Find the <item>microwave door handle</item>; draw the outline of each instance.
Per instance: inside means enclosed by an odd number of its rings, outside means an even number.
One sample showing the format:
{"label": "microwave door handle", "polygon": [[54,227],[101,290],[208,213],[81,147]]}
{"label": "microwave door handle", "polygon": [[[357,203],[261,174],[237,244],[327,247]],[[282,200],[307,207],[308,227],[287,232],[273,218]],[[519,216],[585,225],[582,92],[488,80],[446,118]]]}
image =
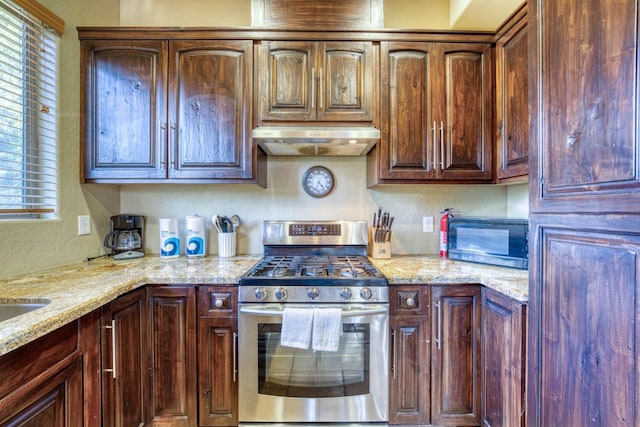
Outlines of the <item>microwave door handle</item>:
{"label": "microwave door handle", "polygon": [[[344,311],[344,309],[342,313],[342,317],[353,317],[370,315],[381,314],[386,314],[388,310],[386,307],[375,307],[377,308],[365,309],[361,309]],[[276,310],[256,308],[245,307],[241,307],[240,312],[244,314],[255,315],[282,316],[283,312],[282,310]]]}

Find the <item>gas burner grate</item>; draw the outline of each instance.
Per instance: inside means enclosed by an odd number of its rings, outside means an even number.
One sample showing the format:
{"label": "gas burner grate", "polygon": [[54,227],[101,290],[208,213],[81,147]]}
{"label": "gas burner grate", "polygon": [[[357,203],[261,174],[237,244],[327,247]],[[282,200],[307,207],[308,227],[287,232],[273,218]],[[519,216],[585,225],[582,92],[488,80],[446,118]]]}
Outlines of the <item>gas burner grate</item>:
{"label": "gas burner grate", "polygon": [[329,277],[358,278],[379,277],[380,275],[375,267],[370,263],[366,257],[360,256],[266,256],[250,270],[247,276],[250,277],[281,278],[288,277],[312,278]]}

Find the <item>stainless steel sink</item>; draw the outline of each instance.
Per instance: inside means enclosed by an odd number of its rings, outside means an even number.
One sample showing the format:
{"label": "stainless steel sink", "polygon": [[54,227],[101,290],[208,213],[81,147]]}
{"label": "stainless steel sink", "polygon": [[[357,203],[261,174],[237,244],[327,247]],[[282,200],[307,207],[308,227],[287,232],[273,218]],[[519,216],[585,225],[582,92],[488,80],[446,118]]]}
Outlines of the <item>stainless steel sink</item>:
{"label": "stainless steel sink", "polygon": [[18,301],[4,301],[0,300],[0,322],[7,320],[12,318],[32,311],[44,307],[51,302],[48,300],[40,300]]}

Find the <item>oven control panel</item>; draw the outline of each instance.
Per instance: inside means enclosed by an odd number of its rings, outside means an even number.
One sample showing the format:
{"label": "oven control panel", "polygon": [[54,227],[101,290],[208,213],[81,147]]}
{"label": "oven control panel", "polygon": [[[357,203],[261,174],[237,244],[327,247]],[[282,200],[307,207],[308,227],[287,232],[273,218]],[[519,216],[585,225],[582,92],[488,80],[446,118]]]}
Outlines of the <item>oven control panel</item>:
{"label": "oven control panel", "polygon": [[289,224],[289,236],[341,236],[341,224],[337,223],[314,224],[310,223],[300,223],[296,224]]}

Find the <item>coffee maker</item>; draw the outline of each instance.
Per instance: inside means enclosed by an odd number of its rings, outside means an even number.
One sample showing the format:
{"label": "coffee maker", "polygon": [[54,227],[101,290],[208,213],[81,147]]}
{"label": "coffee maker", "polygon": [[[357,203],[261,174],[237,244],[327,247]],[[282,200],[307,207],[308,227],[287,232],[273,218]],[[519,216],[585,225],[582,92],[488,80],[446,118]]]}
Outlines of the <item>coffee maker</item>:
{"label": "coffee maker", "polygon": [[144,257],[143,240],[144,216],[124,214],[112,216],[110,220],[110,231],[105,238],[104,242],[104,246],[111,249],[111,256],[115,259],[126,259]]}

